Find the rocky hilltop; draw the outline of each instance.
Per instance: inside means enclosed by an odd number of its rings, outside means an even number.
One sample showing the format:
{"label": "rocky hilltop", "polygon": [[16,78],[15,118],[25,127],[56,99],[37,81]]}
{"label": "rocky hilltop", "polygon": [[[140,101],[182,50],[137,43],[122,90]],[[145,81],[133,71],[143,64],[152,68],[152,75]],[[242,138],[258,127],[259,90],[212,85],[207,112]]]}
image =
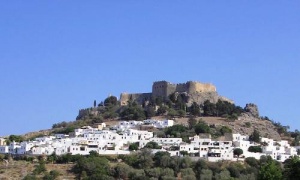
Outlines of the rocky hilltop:
{"label": "rocky hilltop", "polygon": [[232,124],[233,130],[239,133],[244,134],[250,135],[254,130],[254,129],[258,130],[263,137],[266,137],[271,138],[275,140],[281,140],[281,136],[280,135],[277,131],[277,127],[269,120],[262,119],[259,114],[259,111],[257,105],[250,103],[251,104],[246,104],[245,108],[245,112],[241,114],[236,122]]}
{"label": "rocky hilltop", "polygon": [[[206,122],[209,126],[218,127],[226,126],[230,128],[230,130],[231,128],[233,133],[238,133],[246,135],[251,135],[255,129],[259,131],[261,136],[269,138],[276,140],[281,140],[282,136],[277,131],[278,127],[277,127],[269,120],[264,119],[259,116],[258,108],[256,104],[250,103],[251,104],[246,104],[245,109],[244,107],[245,112],[241,113],[238,118],[239,119],[234,120],[230,120],[226,118],[222,117],[198,117],[198,119],[202,119],[201,120]],[[188,125],[188,117],[184,118],[175,118],[175,123],[180,124]],[[287,138],[283,136],[284,140],[285,139]]]}
{"label": "rocky hilltop", "polygon": [[[187,124],[188,119],[192,116],[204,120],[207,124],[218,127],[215,129],[217,129],[223,126],[229,127],[234,133],[238,133],[250,135],[255,129],[259,131],[262,136],[278,140],[282,138],[289,140],[288,138],[284,137],[287,130],[282,126],[275,123],[267,118],[260,116],[258,106],[252,103],[247,104],[244,108],[235,105],[233,101],[228,98],[221,96],[217,93],[217,89],[214,85],[192,81],[188,81],[185,83],[175,84],[165,81],[159,81],[153,83],[151,92],[147,93],[122,93],[119,100],[113,96],[108,97],[104,102],[99,104],[99,106],[80,110],[76,120],[84,120],[85,123],[88,120],[92,120],[92,122],[112,122],[116,123],[121,120],[142,120],[148,118],[160,118],[158,117],[176,119],[176,123],[181,124]],[[279,131],[280,127],[284,131]]]}

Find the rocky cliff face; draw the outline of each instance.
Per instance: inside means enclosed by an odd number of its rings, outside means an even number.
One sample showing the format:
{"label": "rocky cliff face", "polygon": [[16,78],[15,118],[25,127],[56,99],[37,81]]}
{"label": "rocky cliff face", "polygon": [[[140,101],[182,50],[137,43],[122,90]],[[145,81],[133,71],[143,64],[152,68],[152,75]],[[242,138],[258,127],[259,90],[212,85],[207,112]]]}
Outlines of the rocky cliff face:
{"label": "rocky cliff face", "polygon": [[188,98],[188,103],[187,101],[188,106],[192,104],[193,102],[197,102],[198,104],[202,104],[207,100],[208,100],[212,103],[216,103],[219,101],[217,100],[227,101],[231,103],[235,103],[233,101],[219,95],[218,94],[217,92],[193,92],[195,93],[187,94]]}
{"label": "rocky cliff face", "polygon": [[251,113],[245,112],[247,113],[242,113],[238,118],[233,124],[234,128],[233,127],[234,132],[237,132],[243,134],[251,135],[254,130],[255,129],[259,131],[261,136],[271,138],[275,140],[281,140],[281,138],[275,126],[273,125],[271,121],[265,120],[262,119],[257,116],[259,114],[253,115]]}
{"label": "rocky cliff face", "polygon": [[276,128],[271,121],[265,120],[260,118],[259,113],[258,106],[252,103],[248,103],[250,104],[246,104],[245,109],[244,107],[245,113],[242,113],[234,123],[232,123],[234,132],[250,135],[254,130],[255,129],[259,131],[261,136],[271,138],[275,140],[280,140],[281,138]]}
{"label": "rocky cliff face", "polygon": [[257,105],[253,104],[254,103],[250,103],[245,105],[247,106],[243,109],[248,113],[248,114],[256,118],[259,118],[259,113]]}

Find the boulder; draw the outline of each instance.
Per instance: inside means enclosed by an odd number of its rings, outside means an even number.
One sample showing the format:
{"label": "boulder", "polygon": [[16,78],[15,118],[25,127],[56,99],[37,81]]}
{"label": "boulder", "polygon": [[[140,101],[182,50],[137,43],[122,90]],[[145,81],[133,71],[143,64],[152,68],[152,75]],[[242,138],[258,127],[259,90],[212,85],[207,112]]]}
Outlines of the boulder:
{"label": "boulder", "polygon": [[254,103],[250,103],[245,105],[247,106],[243,109],[246,111],[246,112],[254,117],[259,118],[259,113],[257,105],[253,104]]}

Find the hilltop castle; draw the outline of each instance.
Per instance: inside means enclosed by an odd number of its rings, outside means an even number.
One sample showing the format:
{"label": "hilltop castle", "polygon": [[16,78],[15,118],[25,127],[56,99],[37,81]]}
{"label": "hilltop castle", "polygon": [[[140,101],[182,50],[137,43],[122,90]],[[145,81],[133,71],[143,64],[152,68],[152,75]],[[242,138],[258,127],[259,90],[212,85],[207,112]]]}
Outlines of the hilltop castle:
{"label": "hilltop castle", "polygon": [[182,93],[186,92],[186,93],[190,94],[198,92],[200,93],[203,92],[216,92],[216,88],[214,85],[191,81],[185,82],[187,83],[173,84],[172,83],[165,81],[157,81],[159,82],[154,82],[152,88],[152,95],[157,96],[167,97],[171,94],[177,92]]}
{"label": "hilltop castle", "polygon": [[169,97],[170,94],[175,93],[185,93],[188,95],[189,99],[189,103],[192,102],[202,103],[206,100],[210,100],[212,102],[217,102],[219,99],[227,101],[232,102],[232,101],[226,98],[222,97],[217,94],[216,88],[214,85],[206,83],[202,83],[194,81],[188,81],[185,83],[174,84],[166,81],[158,81],[153,83],[152,88],[152,92],[150,93],[133,93],[135,94],[122,93],[120,96],[120,101],[121,105],[126,105],[129,99],[134,100],[141,104],[142,102],[146,100],[150,100],[151,97],[160,97],[158,96],[165,98]]}

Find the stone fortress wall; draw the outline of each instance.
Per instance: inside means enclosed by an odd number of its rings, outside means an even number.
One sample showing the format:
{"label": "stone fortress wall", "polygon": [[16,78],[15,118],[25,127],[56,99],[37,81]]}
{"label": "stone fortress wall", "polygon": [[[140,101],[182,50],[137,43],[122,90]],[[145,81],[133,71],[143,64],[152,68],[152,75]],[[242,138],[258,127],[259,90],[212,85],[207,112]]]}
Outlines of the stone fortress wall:
{"label": "stone fortress wall", "polygon": [[[167,97],[171,94],[176,92],[180,93],[197,94],[202,93],[206,94],[208,93],[217,94],[216,92],[216,88],[214,85],[207,83],[202,83],[195,81],[188,81],[185,83],[174,84],[166,81],[158,81],[153,83],[152,88],[152,93],[133,93],[135,94],[122,93],[120,96],[120,101],[121,105],[126,105],[128,100],[132,99],[133,100],[138,101],[136,102],[141,103],[146,100],[150,100],[151,97],[155,97],[159,96],[163,97]],[[213,99],[218,99],[217,97]]]}
{"label": "stone fortress wall", "polygon": [[200,92],[198,93],[207,92],[216,92],[216,88],[214,85],[206,83],[202,83],[194,81],[189,81],[185,83],[175,84],[170,83],[166,81],[157,81],[159,82],[154,82],[152,88],[152,93],[154,96],[158,96],[167,97],[171,94],[175,92],[177,92],[181,93],[186,92],[189,94],[195,93]]}
{"label": "stone fortress wall", "polygon": [[152,86],[152,95],[155,96],[159,96],[166,97],[170,94],[176,91],[176,85],[174,84],[172,84],[166,81],[157,81],[159,82],[154,82]]}
{"label": "stone fortress wall", "polygon": [[187,92],[190,94],[197,92],[215,92],[217,91],[215,86],[211,84],[207,83],[203,83],[191,81],[188,81],[187,83],[188,87]]}
{"label": "stone fortress wall", "polygon": [[140,104],[142,104],[144,100],[149,100],[151,97],[152,93],[129,93],[131,94],[127,93],[121,93],[120,97],[120,101],[121,105],[127,105],[127,103],[130,99],[133,100],[134,100]]}

